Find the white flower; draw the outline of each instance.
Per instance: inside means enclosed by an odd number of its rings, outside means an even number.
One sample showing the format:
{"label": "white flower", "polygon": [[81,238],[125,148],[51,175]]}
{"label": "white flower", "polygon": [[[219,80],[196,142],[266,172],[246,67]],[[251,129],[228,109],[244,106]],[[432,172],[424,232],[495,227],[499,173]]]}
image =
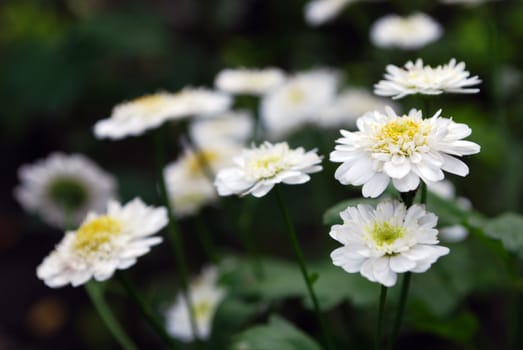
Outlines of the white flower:
{"label": "white flower", "polygon": [[63,228],[67,225],[78,225],[89,211],[103,210],[108,200],[115,197],[115,190],[116,184],[113,177],[101,169],[94,163],[84,156],[79,154],[67,155],[58,152],[50,155],[46,158],[29,165],[24,165],[19,168],[18,175],[21,183],[14,191],[15,196],[25,210],[39,214],[48,223],[57,227]]}
{"label": "white flower", "polygon": [[331,237],[344,245],[330,253],[334,265],[339,266],[349,273],[359,272],[370,281],[379,283],[388,287],[395,285],[397,278],[397,274],[409,271],[419,273],[427,271],[433,263],[443,256],[449,253],[449,249],[438,245],[438,232],[435,228],[438,219],[436,215],[426,211],[424,206],[416,204],[407,209],[404,204],[398,201],[386,201],[378,204],[376,209],[368,205],[359,205],[355,207],[349,207],[340,213],[343,224],[333,226],[330,232]]}
{"label": "white flower", "polygon": [[[333,102],[321,110],[318,114],[317,124],[323,127],[328,128],[347,126],[353,127],[355,125],[356,119],[369,111],[382,109],[387,105],[391,105],[390,101],[375,96],[365,89],[359,88],[349,88],[339,94]],[[398,107],[393,105],[396,110]]]}
{"label": "white flower", "polygon": [[218,143],[214,144],[209,144],[195,152],[187,148],[182,156],[176,161],[166,166],[164,173],[170,200],[171,200],[173,212],[177,217],[182,217],[194,214],[205,205],[214,203],[218,198],[216,190],[210,177],[214,176],[222,168],[232,165],[232,158],[241,151],[242,147],[234,143]]}
{"label": "white flower", "polygon": [[[210,338],[213,318],[218,307],[225,296],[225,290],[217,285],[217,270],[213,267],[209,267],[204,270],[199,278],[192,282],[189,291],[189,296],[191,300],[193,308],[193,316],[195,320],[198,337],[203,340]],[[185,342],[189,342],[195,339],[191,326],[189,308],[185,298],[180,292],[177,298],[176,303],[166,311],[166,327],[169,334],[178,339]]]}
{"label": "white flower", "polygon": [[197,144],[202,146],[210,143],[223,142],[237,142],[242,143],[251,137],[254,127],[254,123],[252,115],[249,111],[229,111],[212,118],[198,119],[191,123],[190,128],[190,134],[193,141]]}
{"label": "white flower", "polygon": [[286,78],[284,72],[281,70],[276,68],[254,69],[244,69],[226,69],[221,71],[217,76],[215,80],[215,86],[219,89],[226,92],[234,94],[241,94],[262,95],[270,91],[283,83]]}
{"label": "white flower", "polygon": [[139,199],[135,199],[124,206],[115,201],[110,201],[107,206],[107,214],[101,215],[90,213],[80,227],[75,231],[67,231],[62,240],[37,268],[37,276],[45,282],[49,287],[56,288],[70,284],[74,286],[82,285],[93,278],[98,281],[108,280],[117,269],[126,269],[135,264],[139,257],[149,252],[151,247],[162,242],[162,237],[150,237],[163,228],[168,222],[166,209],[162,207],[158,208],[148,207]]}
{"label": "white flower", "polygon": [[342,163],[335,172],[335,178],[343,184],[363,185],[362,194],[366,197],[377,197],[384,191],[391,179],[394,186],[400,192],[412,191],[418,187],[420,178],[425,182],[436,182],[444,179],[443,171],[465,177],[469,171],[466,164],[455,157],[480,152],[480,146],[473,142],[461,140],[471,134],[471,130],[466,124],[456,123],[450,119],[439,117],[441,109],[430,119],[422,119],[422,111],[413,109],[407,115],[399,116],[391,109],[387,107],[384,114],[379,111],[370,112],[358,119],[357,123],[358,131],[352,132],[341,130],[343,137],[337,140],[338,144],[330,155],[330,161]]}
{"label": "white flower", "polygon": [[169,120],[201,115],[213,115],[224,111],[228,109],[232,102],[231,97],[223,93],[201,88],[186,88],[176,94],[164,92],[143,96],[134,100],[122,103],[114,107],[110,117],[97,122],[94,127],[94,132],[97,138],[108,138],[116,140],[129,136],[137,136],[142,134],[147,130],[157,128],[165,122]]}
{"label": "white flower", "polygon": [[344,7],[353,2],[355,2],[358,0],[312,0],[305,6],[305,18],[308,24],[313,26],[317,26],[322,24],[330,20],[336,16],[342,11]]}
{"label": "white flower", "polygon": [[224,196],[235,194],[242,196],[247,194],[251,194],[256,197],[264,197],[277,183],[294,184],[300,184],[308,182],[311,178],[308,174],[321,171],[321,158],[314,150],[305,152],[304,148],[290,149],[286,142],[274,144],[266,142],[256,148],[246,149],[238,156],[234,158],[234,162],[235,166],[223,169],[218,172],[215,182],[219,195]]}
{"label": "white flower", "polygon": [[392,65],[387,65],[386,70],[385,79],[374,85],[376,95],[385,96],[392,96],[393,99],[399,99],[411,94],[419,94],[437,95],[443,93],[477,93],[480,89],[468,87],[482,83],[478,76],[469,77],[470,73],[465,70],[465,63],[461,62],[457,64],[455,59],[451,59],[448,64],[435,67],[424,66],[422,59],[417,59],[415,63],[411,61],[407,62],[403,68]]}
{"label": "white flower", "polygon": [[321,69],[300,73],[288,79],[285,83],[269,93],[262,99],[260,114],[263,122],[271,138],[278,139],[294,131],[300,127],[316,118],[318,111],[328,105],[335,97],[338,81],[338,76],[334,71]]}
{"label": "white flower", "polygon": [[441,37],[443,31],[441,26],[428,15],[421,13],[416,13],[406,17],[402,17],[397,15],[388,15],[377,20],[372,26],[370,33],[370,39],[375,46],[383,48],[398,48],[408,50],[417,49],[437,40]]}

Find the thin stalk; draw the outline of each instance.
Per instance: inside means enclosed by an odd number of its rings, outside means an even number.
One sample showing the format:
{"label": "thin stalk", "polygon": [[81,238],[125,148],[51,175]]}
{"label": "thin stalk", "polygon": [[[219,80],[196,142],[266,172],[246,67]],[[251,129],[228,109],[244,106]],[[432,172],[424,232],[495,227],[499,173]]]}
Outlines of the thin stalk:
{"label": "thin stalk", "polygon": [[121,284],[126,291],[130,297],[138,307],[143,315],[151,326],[158,334],[162,339],[169,349],[175,350],[180,348],[177,344],[166,331],[163,322],[155,314],[148,303],[144,299],[140,294],[128,276],[123,272],[119,272],[117,276]]}
{"label": "thin stalk", "polygon": [[293,248],[295,255],[309,294],[313,304],[314,310],[324,338],[327,349],[334,349],[328,332],[323,320],[318,300],[313,287],[313,283],[306,267],[304,259],[295,231],[294,226],[283,200],[278,186],[276,186],[275,191],[278,204],[287,228],[287,232]]}
{"label": "thin stalk", "polygon": [[380,294],[380,299],[378,317],[376,328],[375,339],[375,345],[374,349],[377,350],[381,349],[382,339],[381,340],[382,332],[383,318],[384,312],[384,308],[388,289],[387,287],[382,285],[381,287]]}
{"label": "thin stalk", "polygon": [[103,297],[103,292],[95,281],[90,281],[84,285],[86,292],[100,317],[110,332],[123,349],[128,350],[138,350],[138,348],[126,333],[123,328],[117,320]]}
{"label": "thin stalk", "polygon": [[186,301],[191,312],[189,312],[192,333],[195,337],[197,343],[199,343],[199,339],[197,327],[192,310],[194,310],[192,300],[189,291],[188,275],[186,265],[186,260],[183,245],[183,240],[179,230],[177,222],[173,214],[171,202],[168,195],[165,176],[164,175],[163,168],[166,159],[165,148],[164,128],[160,128],[155,134],[154,140],[155,142],[156,169],[159,180],[159,187],[161,196],[167,210],[169,220],[167,228],[167,236],[173,248],[179,271],[181,284],[182,294]]}
{"label": "thin stalk", "polygon": [[196,217],[194,221],[196,228],[197,234],[207,256],[214,264],[218,264],[220,260],[220,257],[218,252],[213,241],[212,236],[207,227],[203,221],[202,218]]}
{"label": "thin stalk", "polygon": [[390,350],[394,349],[395,343],[396,343],[399,332],[403,318],[404,311],[410,283],[411,276],[411,272],[406,272],[403,278],[400,295],[400,299],[396,316],[391,337],[388,348]]}

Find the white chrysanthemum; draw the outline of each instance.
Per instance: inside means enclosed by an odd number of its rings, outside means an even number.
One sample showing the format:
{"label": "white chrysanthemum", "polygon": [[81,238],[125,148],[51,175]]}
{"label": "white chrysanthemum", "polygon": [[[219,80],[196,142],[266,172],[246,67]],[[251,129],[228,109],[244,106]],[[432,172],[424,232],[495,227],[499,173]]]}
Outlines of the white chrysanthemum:
{"label": "white chrysanthemum", "polygon": [[15,196],[25,210],[39,214],[48,223],[57,227],[63,228],[67,225],[78,225],[89,211],[103,210],[108,200],[115,197],[115,190],[116,184],[113,177],[101,169],[94,163],[84,156],[79,154],[67,155],[60,153],[53,153],[45,159],[40,160],[33,164],[21,166],[18,173],[21,184],[14,191]]}
{"label": "white chrysanthemum", "polygon": [[333,101],[335,97],[338,83],[338,75],[334,71],[322,69],[297,74],[289,79],[282,85],[265,96],[262,101],[260,114],[265,127],[271,138],[277,139],[281,138],[297,129],[316,118],[319,111]]}
{"label": "white chrysanthemum", "polygon": [[441,26],[437,22],[427,15],[422,13],[416,13],[406,17],[402,17],[397,15],[388,15],[377,20],[372,26],[370,33],[370,39],[375,46],[383,48],[398,48],[408,50],[417,49],[435,41],[441,37],[443,31]]}
{"label": "white chrysanthemum", "polygon": [[236,194],[241,196],[251,194],[256,197],[264,197],[277,183],[294,184],[300,184],[308,182],[310,178],[309,174],[321,171],[321,157],[317,154],[316,150],[305,152],[304,148],[290,149],[286,142],[273,144],[265,142],[256,148],[246,149],[238,156],[234,158],[234,167],[225,168],[218,172],[215,182],[219,195],[224,196]]}
{"label": "white chrysanthemum", "polygon": [[[357,119],[368,111],[382,109],[387,105],[391,105],[390,101],[375,96],[367,90],[360,88],[349,88],[339,94],[333,102],[318,113],[317,124],[326,128],[330,128],[346,126],[353,127]],[[393,108],[397,110],[398,106],[392,105]]]}
{"label": "white chrysanthemum", "polygon": [[164,92],[143,96],[134,100],[122,103],[114,107],[110,117],[97,122],[94,127],[94,132],[97,138],[121,139],[128,136],[137,136],[142,134],[147,130],[157,128],[165,122],[169,120],[198,115],[212,115],[223,112],[228,109],[232,102],[231,97],[223,93],[202,88],[186,88],[176,94]]}
{"label": "white chrysanthemum", "polygon": [[215,80],[215,86],[219,89],[226,92],[234,94],[242,94],[261,95],[265,94],[283,83],[286,78],[285,73],[281,70],[276,68],[254,69],[244,69],[226,69],[221,71],[217,76]]}
{"label": "white chrysanthemum", "polygon": [[135,264],[139,257],[149,252],[151,247],[162,242],[162,237],[150,237],[165,226],[168,222],[166,209],[162,207],[158,208],[146,206],[140,199],[135,199],[123,206],[115,201],[110,201],[107,206],[107,214],[101,215],[90,213],[80,227],[75,231],[68,231],[62,240],[37,268],[37,276],[45,282],[49,287],[56,288],[70,284],[75,287],[81,285],[92,279],[100,281],[109,279],[117,269],[126,269]]}
{"label": "white chrysanthemum", "polygon": [[338,15],[342,11],[344,7],[351,3],[358,1],[359,0],[312,0],[306,4],[305,11],[305,17],[306,21],[309,25],[316,26],[323,24],[327,22]]}
{"label": "white chrysanthemum", "polygon": [[355,207],[349,207],[340,213],[343,224],[333,226],[330,232],[331,237],[344,245],[330,253],[334,265],[339,266],[349,273],[359,272],[370,281],[379,283],[388,287],[395,285],[397,278],[397,273],[403,273],[409,271],[419,273],[427,271],[433,263],[443,256],[449,253],[449,249],[438,245],[438,232],[435,228],[438,219],[436,215],[426,211],[424,206],[416,204],[407,209],[404,204],[398,201],[386,201],[378,204],[375,209],[368,205],[359,205]]}
{"label": "white chrysanthemum", "polygon": [[254,123],[252,115],[249,111],[229,111],[212,118],[198,119],[191,123],[190,128],[190,134],[193,141],[199,145],[205,145],[210,143],[223,142],[243,142],[250,138],[253,132],[254,127]]}
{"label": "white chrysanthemum", "polygon": [[239,144],[231,143],[218,143],[214,144],[209,144],[196,152],[186,149],[182,156],[176,161],[166,166],[164,173],[170,200],[171,200],[173,212],[177,217],[182,217],[194,214],[202,207],[208,204],[215,202],[218,198],[216,190],[210,177],[216,174],[219,170],[231,165],[233,157],[241,152],[242,148]]}
{"label": "white chrysanthemum", "polygon": [[448,64],[435,67],[424,66],[422,59],[417,59],[415,63],[411,61],[407,62],[403,68],[392,65],[387,65],[386,70],[385,79],[374,85],[374,94],[382,96],[392,96],[393,99],[399,99],[411,94],[421,94],[436,95],[444,93],[477,93],[480,89],[468,87],[481,83],[481,80],[476,76],[470,77],[470,73],[466,71],[464,62],[456,63],[456,59],[451,59]]}
{"label": "white chrysanthemum", "polygon": [[330,161],[344,163],[335,171],[335,178],[343,184],[363,185],[362,194],[366,197],[377,197],[383,192],[391,180],[395,188],[402,193],[417,189],[421,178],[424,182],[436,182],[444,179],[444,171],[461,176],[466,176],[469,171],[467,165],[455,157],[479,153],[480,145],[462,139],[470,135],[472,130],[465,124],[457,123],[447,118],[439,117],[441,110],[429,119],[422,119],[422,111],[413,109],[407,115],[399,116],[390,108],[386,106],[384,115],[381,111],[370,112],[357,120],[358,131],[352,132],[341,130],[343,137],[337,140],[338,144],[330,155]]}
{"label": "white chrysanthemum", "polygon": [[[191,283],[189,290],[189,296],[191,300],[193,308],[193,316],[195,320],[198,338],[204,340],[210,337],[212,330],[212,324],[215,313],[219,305],[225,296],[225,290],[217,285],[217,270],[211,266],[205,269],[200,277]],[[185,298],[180,292],[177,298],[176,303],[166,311],[166,328],[169,334],[178,339],[185,342],[189,342],[195,339],[191,326],[189,308]]]}

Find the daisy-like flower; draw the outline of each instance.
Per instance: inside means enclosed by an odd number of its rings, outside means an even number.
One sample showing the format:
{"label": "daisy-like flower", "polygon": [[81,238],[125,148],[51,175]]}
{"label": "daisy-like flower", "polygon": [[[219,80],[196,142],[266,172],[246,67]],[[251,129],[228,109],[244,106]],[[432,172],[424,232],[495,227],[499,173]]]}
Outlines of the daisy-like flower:
{"label": "daisy-like flower", "polygon": [[313,0],[306,4],[305,11],[305,18],[308,24],[312,26],[317,26],[321,25],[337,16],[343,9],[346,6],[351,3],[358,1],[359,0]]}
{"label": "daisy-like flower", "polygon": [[166,166],[164,173],[170,200],[172,204],[173,213],[178,217],[182,217],[195,214],[202,206],[214,203],[218,198],[215,188],[209,176],[212,176],[225,167],[232,165],[232,158],[236,155],[241,152],[242,146],[235,143],[221,143],[209,144],[195,152],[187,148],[182,156],[176,161]]}
{"label": "daisy-like flower", "polygon": [[368,205],[359,205],[355,207],[349,207],[340,213],[344,224],[332,226],[330,233],[331,237],[344,245],[330,253],[334,265],[342,267],[346,272],[353,273],[360,272],[362,276],[373,282],[377,282],[388,287],[395,285],[397,278],[397,273],[403,273],[409,271],[419,273],[427,271],[440,257],[448,254],[450,249],[438,245],[438,232],[435,228],[438,219],[436,215],[426,211],[424,206],[416,204],[407,209],[404,204],[398,201],[386,201],[378,204],[376,208]]}
{"label": "daisy-like flower", "polygon": [[279,139],[292,132],[316,118],[319,111],[333,101],[335,97],[338,83],[338,74],[331,70],[319,69],[311,71],[300,73],[288,79],[284,84],[273,90],[262,99],[261,104],[260,115],[269,135],[274,139]]}
{"label": "daisy-like flower", "polygon": [[190,134],[193,141],[197,144],[202,146],[210,143],[233,142],[242,143],[251,137],[254,127],[254,123],[252,115],[249,111],[229,111],[212,118],[198,119],[191,123],[190,128]]}
{"label": "daisy-like flower", "polygon": [[406,17],[402,17],[397,15],[388,15],[377,20],[372,26],[370,33],[370,37],[371,41],[375,46],[383,48],[398,48],[408,50],[418,49],[426,45],[435,41],[441,37],[443,31],[441,26],[437,22],[427,15],[422,13],[416,13]]}
{"label": "daisy-like flower", "polygon": [[358,119],[357,124],[358,130],[354,132],[340,130],[343,137],[337,140],[338,144],[330,155],[330,161],[342,163],[335,172],[335,178],[343,184],[363,185],[362,192],[364,197],[377,197],[385,190],[391,180],[395,188],[402,193],[417,189],[421,178],[425,183],[441,181],[444,177],[443,171],[465,177],[469,171],[467,165],[455,157],[477,153],[481,150],[478,144],[463,139],[471,134],[471,130],[466,124],[456,123],[450,119],[440,117],[441,110],[429,119],[423,119],[421,110],[412,109],[408,115],[398,116],[391,108],[385,107],[385,114],[379,111],[370,112]]}
{"label": "daisy-like flower", "polygon": [[116,183],[113,177],[98,167],[94,162],[82,155],[78,154],[67,155],[62,153],[56,152],[43,159],[31,164],[21,166],[18,173],[21,184],[14,191],[14,195],[25,210],[39,214],[44,221],[53,226],[63,228],[67,225],[78,225],[89,211],[103,210],[108,200],[115,197],[115,191]]}
{"label": "daisy-like flower", "polygon": [[217,76],[215,80],[215,86],[220,90],[234,94],[239,94],[262,95],[270,91],[280,85],[285,81],[286,77],[283,71],[277,68],[251,69],[241,68],[243,69],[226,69],[221,71]]}
{"label": "daisy-like flower", "polygon": [[322,170],[321,159],[316,150],[306,152],[303,148],[291,149],[286,142],[273,144],[265,142],[256,148],[244,149],[242,153],[234,158],[234,166],[220,170],[216,177],[215,184],[219,195],[224,196],[236,194],[242,196],[250,194],[256,197],[264,197],[277,183],[294,184],[302,184],[308,182],[310,178],[309,174],[317,172]]}
{"label": "daisy-like flower", "polygon": [[480,91],[478,88],[469,88],[482,82],[477,76],[470,77],[470,73],[466,71],[464,62],[457,63],[455,59],[451,59],[448,64],[435,67],[424,66],[422,59],[417,59],[415,63],[411,61],[407,62],[403,69],[394,65],[387,65],[386,70],[385,79],[374,85],[374,94],[382,96],[392,96],[393,99],[399,99],[411,94],[418,94],[436,95],[444,93],[476,93]]}
{"label": "daisy-like flower", "polygon": [[169,120],[178,119],[190,116],[207,115],[213,115],[227,110],[233,101],[230,96],[221,92],[214,91],[203,88],[186,88],[176,94],[164,92],[143,96],[133,100],[122,103],[114,107],[110,117],[97,122],[94,127],[94,133],[97,138],[108,138],[116,140],[124,138],[128,136],[137,136],[143,134],[146,130],[157,128],[165,122]]}
{"label": "daisy-like flower", "polygon": [[[210,337],[212,329],[212,323],[216,310],[225,296],[225,290],[217,285],[217,270],[213,267],[207,267],[197,279],[191,283],[189,290],[190,298],[192,303],[193,309],[192,313],[195,320],[198,338],[204,340]],[[195,338],[191,326],[189,308],[184,296],[180,293],[178,296],[175,304],[166,311],[166,327],[169,334],[178,339],[185,342],[192,342]]]}
{"label": "daisy-like flower", "polygon": [[74,286],[82,285],[93,278],[98,281],[108,280],[117,269],[126,269],[135,264],[139,257],[149,252],[151,247],[162,242],[162,237],[151,237],[168,223],[166,208],[158,208],[146,206],[140,199],[135,199],[123,206],[115,201],[109,201],[107,208],[107,214],[99,215],[92,212],[86,218],[82,225],[75,231],[68,231],[62,240],[37,268],[37,276],[45,282],[49,287],[56,288],[70,284]]}

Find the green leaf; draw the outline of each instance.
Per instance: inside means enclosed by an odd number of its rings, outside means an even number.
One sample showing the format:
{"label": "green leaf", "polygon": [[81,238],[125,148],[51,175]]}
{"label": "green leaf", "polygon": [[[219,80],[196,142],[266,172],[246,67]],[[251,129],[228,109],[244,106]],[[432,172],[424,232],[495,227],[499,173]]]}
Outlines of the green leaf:
{"label": "green leaf", "polygon": [[232,350],[319,350],[322,348],[310,337],[284,319],[274,315],[269,319],[269,324],[265,325],[256,326],[241,333],[235,340],[232,346]]}
{"label": "green leaf", "polygon": [[506,250],[515,253],[521,258],[523,258],[523,216],[516,213],[506,213],[487,221],[484,227],[484,231],[487,236],[501,241]]}
{"label": "green leaf", "polygon": [[478,329],[478,322],[474,315],[468,312],[463,312],[451,318],[443,320],[434,320],[434,318],[429,318],[421,320],[417,320],[415,324],[417,329],[423,331],[432,333],[444,338],[463,344],[468,344],[475,335]]}

